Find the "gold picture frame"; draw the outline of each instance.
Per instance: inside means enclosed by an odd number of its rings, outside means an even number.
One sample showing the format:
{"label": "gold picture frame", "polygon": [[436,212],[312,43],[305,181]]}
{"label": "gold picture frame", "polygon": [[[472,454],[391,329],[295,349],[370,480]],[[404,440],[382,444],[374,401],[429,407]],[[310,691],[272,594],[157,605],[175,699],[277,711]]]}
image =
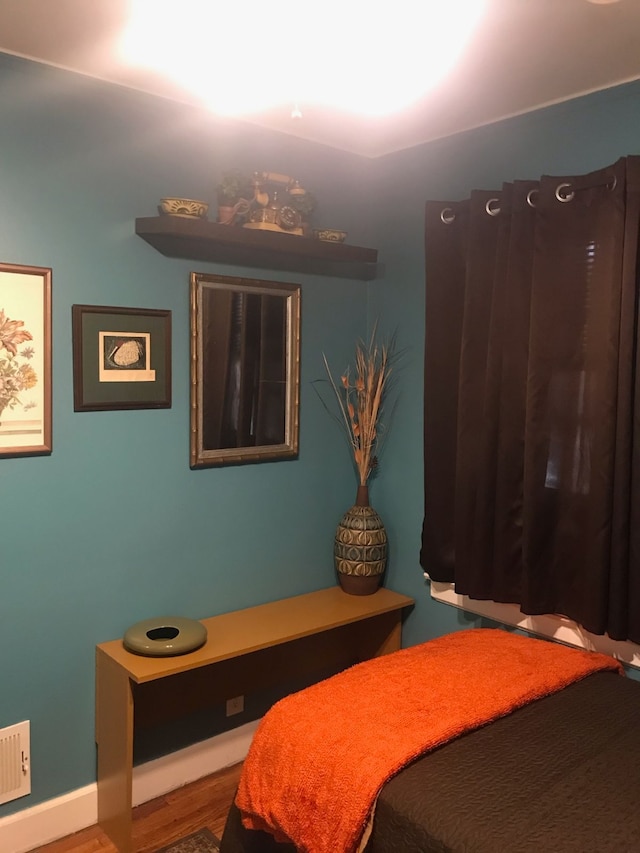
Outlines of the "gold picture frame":
{"label": "gold picture frame", "polygon": [[13,457],[51,454],[52,450],[52,389],[51,366],[52,362],[51,303],[52,268],[0,263],[0,457]]}
{"label": "gold picture frame", "polygon": [[191,276],[191,408],[190,467],[195,468],[293,458],[298,456],[299,424],[301,285],[193,272]]}

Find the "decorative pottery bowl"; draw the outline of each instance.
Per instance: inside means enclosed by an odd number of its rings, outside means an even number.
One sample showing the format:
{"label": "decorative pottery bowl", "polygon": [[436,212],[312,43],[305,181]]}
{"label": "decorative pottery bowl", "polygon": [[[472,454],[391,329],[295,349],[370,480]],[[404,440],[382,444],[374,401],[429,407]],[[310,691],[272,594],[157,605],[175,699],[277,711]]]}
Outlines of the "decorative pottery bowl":
{"label": "decorative pottery bowl", "polygon": [[206,218],[209,205],[203,201],[180,198],[161,198],[158,208],[160,214],[193,218]]}
{"label": "decorative pottery bowl", "polygon": [[347,232],[331,229],[315,229],[313,232],[315,239],[331,242],[344,242],[347,236]]}

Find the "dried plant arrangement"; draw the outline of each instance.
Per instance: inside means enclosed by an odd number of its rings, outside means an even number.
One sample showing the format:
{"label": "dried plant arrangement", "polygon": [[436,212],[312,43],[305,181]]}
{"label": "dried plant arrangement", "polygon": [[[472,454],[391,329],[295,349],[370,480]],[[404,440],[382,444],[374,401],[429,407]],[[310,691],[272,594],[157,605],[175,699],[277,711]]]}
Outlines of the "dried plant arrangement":
{"label": "dried plant arrangement", "polygon": [[370,476],[377,466],[379,456],[386,434],[393,407],[389,399],[394,371],[393,365],[397,357],[394,337],[387,343],[379,344],[376,339],[376,328],[366,343],[361,340],[356,343],[354,365],[348,367],[337,382],[334,378],[324,352],[323,359],[328,379],[337,407],[337,414],[318,391],[323,405],[340,426],[348,441],[360,486],[365,486]]}

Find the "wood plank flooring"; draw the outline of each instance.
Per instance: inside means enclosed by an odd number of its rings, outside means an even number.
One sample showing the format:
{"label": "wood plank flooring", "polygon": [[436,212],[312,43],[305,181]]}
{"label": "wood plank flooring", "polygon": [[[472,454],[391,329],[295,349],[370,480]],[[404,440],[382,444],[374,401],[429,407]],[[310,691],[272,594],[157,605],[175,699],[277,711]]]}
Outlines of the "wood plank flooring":
{"label": "wood plank flooring", "polygon": [[[136,853],[152,853],[167,844],[206,826],[220,839],[239,779],[242,765],[237,764],[134,808],[133,816],[133,835]],[[36,849],[30,853],[117,853],[116,848],[98,826],[94,826]]]}

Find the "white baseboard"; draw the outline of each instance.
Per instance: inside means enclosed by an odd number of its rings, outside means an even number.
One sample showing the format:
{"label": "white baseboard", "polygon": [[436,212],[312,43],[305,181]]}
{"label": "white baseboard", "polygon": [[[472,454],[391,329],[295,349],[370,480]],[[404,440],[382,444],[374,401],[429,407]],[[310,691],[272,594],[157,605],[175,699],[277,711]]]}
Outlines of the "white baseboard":
{"label": "white baseboard", "polygon": [[[245,757],[258,722],[254,721],[200,743],[133,768],[133,804],[138,805],[240,761]],[[97,784],[89,785],[0,819],[0,852],[5,853],[24,853],[97,823]]]}

